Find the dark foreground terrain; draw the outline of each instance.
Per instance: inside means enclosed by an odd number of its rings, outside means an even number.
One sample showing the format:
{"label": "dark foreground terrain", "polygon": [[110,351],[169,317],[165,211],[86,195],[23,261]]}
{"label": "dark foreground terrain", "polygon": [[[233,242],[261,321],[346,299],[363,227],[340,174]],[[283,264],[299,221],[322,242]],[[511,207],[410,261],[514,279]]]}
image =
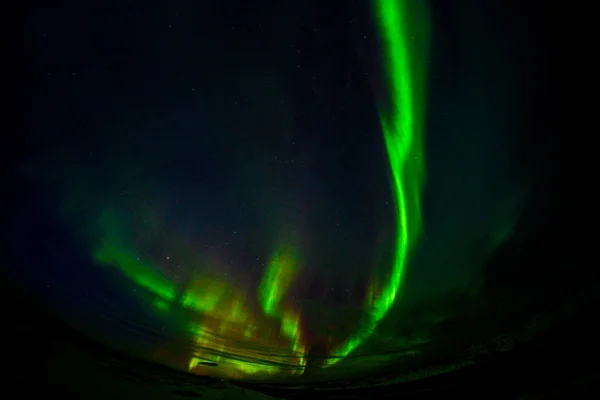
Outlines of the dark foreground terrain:
{"label": "dark foreground terrain", "polygon": [[[193,376],[150,363],[139,361],[105,347],[76,332],[32,302],[23,300],[19,307],[6,306],[6,316],[3,326],[5,336],[5,389],[13,398],[40,397],[58,397],[64,399],[178,399],[186,398],[221,399],[259,399],[274,398],[297,399],[311,398],[336,399],[391,398],[439,398],[450,395],[459,395],[463,398],[492,398],[513,399],[536,398],[592,398],[600,377],[598,365],[600,326],[594,321],[600,313],[600,304],[595,300],[582,307],[563,322],[534,340],[479,363],[461,368],[455,371],[399,384],[383,384],[394,379],[372,377],[362,382],[329,382],[299,389],[290,389],[277,385],[262,385],[228,382],[208,377]],[[18,294],[13,287],[4,285],[3,293],[15,299]],[[341,388],[361,386],[354,389]]]}

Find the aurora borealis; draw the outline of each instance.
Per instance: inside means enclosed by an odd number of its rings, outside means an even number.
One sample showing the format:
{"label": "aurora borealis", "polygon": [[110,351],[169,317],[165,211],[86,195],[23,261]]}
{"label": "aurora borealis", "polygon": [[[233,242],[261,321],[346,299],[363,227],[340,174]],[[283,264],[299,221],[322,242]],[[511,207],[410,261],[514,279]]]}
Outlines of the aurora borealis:
{"label": "aurora borealis", "polygon": [[[425,57],[428,47],[409,46],[408,37],[415,37],[405,20],[413,19],[406,2],[376,1],[376,13],[385,53],[383,59],[388,60],[386,66],[389,84],[391,111],[380,111],[384,141],[388,155],[396,214],[396,239],[393,262],[389,279],[384,282],[373,281],[367,289],[367,321],[327,357],[326,365],[333,365],[353,350],[376,329],[376,325],[388,312],[398,295],[408,258],[409,249],[413,246],[420,231],[421,218],[420,201],[424,173],[422,139],[422,116],[416,111],[425,107],[416,105],[425,100],[422,95],[424,82],[418,80],[427,74],[413,72],[418,64],[412,60],[411,53],[416,53],[415,57]],[[272,255],[268,262],[257,295],[265,316],[279,320],[281,335],[289,341],[292,353],[301,374],[306,363],[307,344],[302,341],[301,314],[283,303],[298,271],[298,256],[291,246],[281,245]],[[228,324],[242,325],[254,324],[244,330],[243,338],[247,340],[257,333],[262,336],[262,325],[243,304],[248,294],[240,294],[225,282],[205,280],[203,284],[187,283],[187,288],[177,299],[180,305],[209,316],[214,313],[214,318],[222,320],[217,330],[228,330]],[[100,264],[117,265],[134,282],[157,295],[156,308],[168,310],[176,297],[176,288],[163,276],[157,276],[156,267],[139,257],[134,251],[126,252],[122,249],[124,242],[118,239],[112,244],[108,238],[108,243],[103,243],[97,250],[94,257]],[[215,332],[201,325],[194,328],[197,342],[199,346],[214,347],[216,343],[204,339]],[[245,373],[277,372],[276,368],[245,367],[244,363],[237,367]],[[197,367],[199,358],[191,357],[190,370]],[[117,230],[115,226],[108,226],[107,235]],[[215,357],[210,362],[221,362],[220,357]],[[230,351],[223,343],[220,350]],[[422,17],[420,23],[427,24],[426,17]],[[376,287],[380,288],[378,293],[373,293]]]}
{"label": "aurora borealis", "polygon": [[[51,266],[32,273],[50,291],[52,276],[70,276],[57,300],[77,326],[143,358],[196,374],[208,374],[235,379],[319,379],[370,358],[377,368],[392,361],[381,353],[416,355],[435,329],[417,329],[403,317],[410,305],[446,292],[477,293],[483,260],[515,224],[528,180],[516,177],[497,148],[512,152],[511,123],[498,123],[511,113],[513,92],[486,75],[468,74],[467,87],[499,94],[477,103],[462,91],[441,83],[440,62],[431,53],[447,36],[436,37],[435,19],[428,2],[376,0],[334,9],[311,2],[259,5],[255,16],[214,6],[187,5],[165,13],[148,10],[114,15],[110,6],[83,15],[77,28],[89,36],[90,50],[68,49],[66,68],[53,65],[48,43],[72,37],[67,27],[40,36],[38,55],[47,93],[64,92],[69,108],[40,95],[32,107],[45,110],[34,122],[38,149],[21,167],[22,173],[38,185],[49,213],[56,219],[73,251],[53,250]],[[453,312],[445,310],[423,319],[441,321]],[[91,303],[100,310],[98,318],[84,318]],[[389,333],[404,324],[414,330],[407,334]],[[266,10],[286,18],[265,20]],[[327,21],[346,21],[339,30]],[[104,38],[98,31],[121,32]],[[510,83],[512,70],[501,71]],[[132,337],[116,331],[126,326]],[[132,14],[142,22],[132,27]],[[477,37],[463,34],[469,44]]]}

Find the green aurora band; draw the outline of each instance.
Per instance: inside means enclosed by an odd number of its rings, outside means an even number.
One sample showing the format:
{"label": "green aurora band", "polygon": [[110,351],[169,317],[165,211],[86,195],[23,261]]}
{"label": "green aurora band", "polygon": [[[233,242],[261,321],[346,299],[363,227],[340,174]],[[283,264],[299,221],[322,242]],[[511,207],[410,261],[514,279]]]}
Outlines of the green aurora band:
{"label": "green aurora band", "polygon": [[290,307],[282,307],[282,302],[297,273],[297,266],[299,258],[296,253],[295,247],[287,245],[281,245],[273,254],[265,272],[258,290],[259,301],[265,314],[270,317],[279,319],[281,324],[281,333],[290,340],[294,355],[298,360],[298,362],[303,368],[306,363],[306,348],[302,339],[299,313]]}
{"label": "green aurora band", "polygon": [[[420,202],[425,173],[423,150],[423,142],[427,44],[429,25],[425,3],[420,1],[400,0],[375,0],[374,7],[383,48],[389,100],[379,103],[379,115],[390,167],[390,177],[393,197],[396,208],[396,233],[392,268],[385,283],[373,280],[366,297],[370,300],[366,320],[360,329],[330,355],[325,366],[336,364],[368,339],[398,298],[403,285],[403,278],[410,252],[418,240],[421,229],[421,217]],[[212,316],[222,322],[213,328],[196,321],[190,328],[200,344],[208,346],[213,344],[204,331],[256,326],[270,323],[251,313],[245,302],[245,293],[224,281],[218,281],[207,277],[184,289],[169,280],[152,259],[145,257],[135,246],[119,214],[106,209],[99,218],[100,240],[95,246],[93,254],[96,264],[116,267],[133,282],[154,295],[153,304],[158,310],[169,311],[176,302],[184,308]],[[273,253],[258,289],[257,297],[265,318],[278,322],[282,336],[286,337],[297,372],[301,373],[306,365],[306,349],[300,322],[300,311],[284,300],[298,273],[299,249],[294,245],[280,243]],[[247,375],[262,372],[274,373],[280,366],[256,366],[239,360],[234,366]],[[193,255],[183,258],[191,263],[203,263],[201,259]],[[252,340],[251,332],[239,333],[240,340]],[[190,371],[200,360],[191,355]]]}
{"label": "green aurora band", "polygon": [[379,106],[380,119],[391,171],[392,191],[396,208],[396,234],[393,265],[388,281],[379,286],[383,288],[377,293],[369,293],[367,297],[376,299],[371,303],[367,321],[359,331],[341,347],[334,351],[331,357],[326,361],[325,366],[334,365],[362,344],[374,331],[378,324],[386,315],[398,297],[402,286],[409,253],[419,237],[422,225],[420,202],[425,172],[424,161],[423,138],[427,47],[429,28],[428,14],[424,2],[407,0],[375,0],[375,12],[384,50],[389,94],[389,107]]}

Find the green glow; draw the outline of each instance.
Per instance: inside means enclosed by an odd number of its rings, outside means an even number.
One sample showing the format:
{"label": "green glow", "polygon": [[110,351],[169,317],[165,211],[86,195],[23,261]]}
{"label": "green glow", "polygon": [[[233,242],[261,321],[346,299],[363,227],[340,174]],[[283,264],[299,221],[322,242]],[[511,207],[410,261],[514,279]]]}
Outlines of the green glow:
{"label": "green glow", "polygon": [[[418,59],[427,53],[424,44],[426,40],[427,22],[424,18],[418,19],[414,9],[416,3],[408,0],[377,0],[375,4],[377,18],[386,58],[386,68],[389,86],[390,107],[380,107],[380,119],[391,172],[391,181],[397,216],[396,221],[397,231],[391,276],[386,283],[372,282],[368,295],[370,308],[369,318],[361,330],[332,354],[332,358],[327,361],[327,365],[333,365],[354,350],[367,338],[372,334],[378,323],[388,312],[397,298],[401,288],[409,250],[418,238],[421,227],[420,197],[424,178],[423,135],[423,115],[425,72],[418,70]],[[382,288],[376,293],[375,287]],[[419,48],[419,39],[423,47]]]}
{"label": "green glow", "polygon": [[[137,285],[133,292],[147,292],[149,303],[161,312],[176,315],[178,307],[186,310],[183,327],[188,329],[194,347],[189,354],[189,371],[196,373],[223,374],[229,377],[243,378],[249,375],[260,376],[280,373],[301,374],[306,364],[307,344],[302,331],[302,313],[289,300],[288,294],[299,272],[298,249],[294,246],[280,245],[270,259],[259,286],[257,299],[248,294],[255,289],[242,289],[220,274],[210,275],[210,271],[224,270],[196,252],[201,246],[188,244],[165,229],[166,235],[159,237],[154,232],[164,228],[159,209],[149,206],[140,211],[138,201],[134,199],[129,206],[144,217],[136,217],[134,212],[130,221],[112,210],[102,212],[97,225],[99,236],[93,238],[93,257],[98,264],[115,268]],[[418,239],[421,226],[420,196],[425,174],[423,151],[423,117],[426,68],[418,63],[426,53],[427,21],[424,12],[414,7],[424,7],[420,1],[398,0],[375,0],[375,7],[385,55],[389,100],[379,104],[379,114],[385,146],[389,160],[391,188],[396,209],[397,234],[394,245],[393,263],[386,281],[373,276],[369,282],[366,299],[367,317],[361,328],[333,353],[328,365],[334,364],[361,345],[374,331],[398,298],[411,248]],[[176,256],[198,275],[186,278],[184,283],[171,275],[160,260],[149,255],[160,251]],[[81,199],[65,201],[65,209],[88,201],[87,190],[76,191]],[[140,226],[152,226],[144,239],[148,242],[141,245],[135,240],[140,234]],[[218,363],[219,369],[204,365],[203,360]],[[195,268],[209,263],[211,268]],[[149,247],[154,250],[144,252]]]}
{"label": "green glow", "polygon": [[94,253],[94,258],[98,264],[116,266],[130,279],[142,287],[158,296],[162,299],[171,302],[175,297],[175,287],[159,273],[155,269],[150,262],[122,243],[107,235]]}
{"label": "green glow", "polygon": [[259,289],[259,299],[266,315],[276,316],[278,312],[277,308],[289,288],[296,272],[297,259],[289,247],[281,247],[272,257],[263,276]]}
{"label": "green glow", "polygon": [[[269,329],[274,326],[268,322],[243,318],[237,321],[228,321],[217,318],[210,318],[200,323],[191,323],[190,328],[196,347],[192,354],[188,367],[189,371],[196,374],[208,374],[237,379],[252,377],[266,377],[278,374],[297,375],[304,371],[304,361],[298,350],[294,349],[294,353],[290,355],[289,342],[275,334],[277,329]],[[215,370],[200,363],[202,361],[207,361],[219,364],[219,368]],[[237,306],[242,309],[243,305],[239,302]]]}
{"label": "green glow", "polygon": [[152,304],[157,309],[161,311],[169,311],[170,307],[170,304],[165,301],[161,299],[155,299]]}
{"label": "green glow", "polygon": [[[99,240],[93,253],[95,261],[99,264],[118,269],[122,274],[152,296],[149,300],[156,309],[162,312],[169,312],[177,302],[180,307],[199,313],[191,319],[189,332],[196,348],[190,353],[189,372],[219,374],[224,377],[241,379],[250,376],[267,376],[279,373],[294,375],[302,373],[305,365],[305,345],[302,340],[300,324],[300,313],[284,303],[284,297],[296,275],[297,258],[293,248],[281,246],[273,256],[261,284],[259,300],[265,314],[256,315],[248,301],[246,291],[221,277],[211,277],[204,273],[188,278],[183,291],[178,295],[177,287],[169,277],[162,273],[160,267],[137,250],[123,224],[123,218],[115,211],[108,209],[101,213],[98,220]],[[262,353],[268,354],[273,349],[277,350],[274,354],[257,358],[256,347],[270,349]],[[201,364],[201,360],[219,363],[219,369],[204,370],[212,367]],[[199,258],[190,252],[186,261],[190,263],[198,263]]]}
{"label": "green glow", "polygon": [[306,363],[306,346],[302,339],[300,323],[300,314],[288,306],[282,306],[282,302],[297,273],[298,258],[294,248],[290,246],[286,246],[282,245],[274,254],[271,259],[264,274],[258,290],[259,300],[265,314],[271,317],[278,318],[281,324],[281,333],[290,340],[293,352],[299,364],[303,367]]}
{"label": "green glow", "polygon": [[302,335],[300,318],[300,314],[290,309],[283,312],[281,323],[281,333],[291,341],[292,350],[298,362],[301,366],[305,366],[306,362],[306,346],[303,340]]}
{"label": "green glow", "polygon": [[226,285],[220,281],[200,282],[194,281],[181,297],[181,305],[196,311],[206,313],[214,311],[226,294]]}

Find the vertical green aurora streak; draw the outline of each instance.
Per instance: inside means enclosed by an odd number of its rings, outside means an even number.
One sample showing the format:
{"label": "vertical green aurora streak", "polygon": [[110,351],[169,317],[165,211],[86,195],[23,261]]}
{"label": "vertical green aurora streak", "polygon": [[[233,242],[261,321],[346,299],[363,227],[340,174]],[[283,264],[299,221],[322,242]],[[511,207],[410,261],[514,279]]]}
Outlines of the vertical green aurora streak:
{"label": "vertical green aurora streak", "polygon": [[[388,100],[379,104],[379,114],[390,167],[391,186],[396,209],[396,234],[393,263],[389,276],[386,282],[375,282],[367,298],[375,299],[369,305],[367,319],[361,328],[345,343],[333,352],[325,366],[333,365],[353,351],[370,336],[398,298],[409,253],[419,236],[421,225],[420,199],[424,176],[423,139],[423,117],[425,80],[426,70],[422,62],[425,58],[428,27],[424,2],[419,0],[375,0],[375,9],[386,62]],[[293,355],[296,359],[301,372],[305,365],[306,349],[301,332],[299,311],[285,302],[285,296],[298,272],[298,248],[281,244],[273,254],[260,286],[258,296],[265,315],[280,320],[282,334],[289,339]],[[124,239],[118,216],[104,213],[100,222],[103,238],[93,254],[99,264],[118,266],[125,275],[157,296],[155,306],[165,311],[177,299],[175,285],[159,272],[159,268],[151,261],[143,257]],[[228,308],[217,307],[223,297],[224,283],[220,286],[212,281],[201,290],[187,290],[181,297],[182,306],[204,313],[214,312],[224,320],[239,320],[232,317]],[[249,371],[246,367],[238,366],[242,371]],[[259,325],[260,320],[253,321]]]}
{"label": "vertical green aurora streak", "polygon": [[296,253],[296,249],[292,246],[282,244],[273,255],[268,265],[258,290],[259,300],[264,312],[267,316],[280,319],[281,325],[281,333],[290,340],[292,349],[294,356],[298,358],[298,362],[300,366],[304,367],[306,361],[305,356],[306,349],[302,339],[299,313],[295,310],[282,304],[283,299],[297,274],[298,257]]}
{"label": "vertical green aurora streak", "polygon": [[418,238],[421,228],[420,196],[424,178],[423,138],[423,117],[425,80],[426,72],[418,61],[423,60],[426,54],[428,23],[426,10],[416,10],[415,7],[424,7],[421,1],[403,0],[375,0],[376,16],[384,50],[390,100],[388,107],[378,107],[391,173],[392,191],[396,208],[396,225],[397,229],[392,270],[387,282],[379,286],[383,288],[374,296],[367,322],[350,340],[333,352],[332,357],[326,363],[326,367],[335,364],[354,350],[372,334],[378,323],[387,314],[397,297],[401,288],[409,251]]}

